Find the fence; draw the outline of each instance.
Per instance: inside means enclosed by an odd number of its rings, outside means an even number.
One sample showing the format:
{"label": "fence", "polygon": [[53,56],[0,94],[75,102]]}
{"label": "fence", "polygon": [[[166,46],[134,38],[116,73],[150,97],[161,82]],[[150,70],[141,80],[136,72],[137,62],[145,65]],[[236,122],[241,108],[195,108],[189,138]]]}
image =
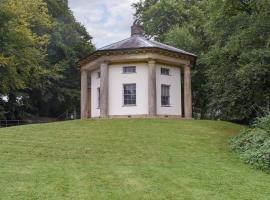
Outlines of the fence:
{"label": "fence", "polygon": [[27,124],[26,121],[18,120],[0,120],[0,128],[5,128],[3,127],[7,128],[5,127],[17,126],[25,124]]}
{"label": "fence", "polygon": [[31,120],[0,120],[0,128],[7,128],[7,127],[23,125],[32,124],[50,123],[51,122],[62,121],[73,120],[78,119],[79,116],[76,110],[72,112],[68,112],[68,111],[60,115],[56,118],[38,118]]}
{"label": "fence", "polygon": [[52,122],[59,121],[61,120],[34,120],[36,121],[28,120],[0,120],[0,128],[5,128],[15,126],[17,126],[31,124],[36,124],[47,123]]}

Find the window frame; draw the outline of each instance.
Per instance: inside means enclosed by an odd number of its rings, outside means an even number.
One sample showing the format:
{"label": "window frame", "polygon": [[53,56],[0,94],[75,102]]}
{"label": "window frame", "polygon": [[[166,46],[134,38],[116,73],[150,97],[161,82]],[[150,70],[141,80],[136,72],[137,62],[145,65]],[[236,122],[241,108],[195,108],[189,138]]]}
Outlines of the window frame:
{"label": "window frame", "polygon": [[[124,66],[122,69],[122,73],[125,74],[130,74],[137,73],[137,67],[135,66]],[[129,71],[128,69],[133,69]]]}
{"label": "window frame", "polygon": [[101,75],[101,72],[99,70],[97,73],[97,79],[100,79]]}
{"label": "window frame", "polygon": [[[123,107],[129,107],[136,106],[137,104],[137,84],[135,83],[126,83],[122,85],[122,101]],[[131,94],[125,94],[125,86],[130,86],[133,85],[135,86],[135,94],[132,94],[132,91]],[[128,95],[133,96],[135,95],[135,98],[129,97],[131,98],[126,99],[126,98]],[[133,103],[125,103],[128,101],[136,101]]]}
{"label": "window frame", "polygon": [[[161,106],[164,107],[171,107],[171,91],[170,91],[171,89],[171,85],[165,84],[161,84]],[[168,89],[168,95],[164,95],[163,93],[164,91],[163,87],[169,88]],[[165,104],[163,104],[164,101],[163,97],[164,99],[164,97],[168,99],[165,99],[166,102],[167,100],[167,103]]]}
{"label": "window frame", "polygon": [[[170,69],[165,67],[161,67],[160,69],[160,73],[161,75],[170,76]],[[165,74],[164,72],[165,70]],[[163,70],[164,70],[164,71],[163,72]]]}

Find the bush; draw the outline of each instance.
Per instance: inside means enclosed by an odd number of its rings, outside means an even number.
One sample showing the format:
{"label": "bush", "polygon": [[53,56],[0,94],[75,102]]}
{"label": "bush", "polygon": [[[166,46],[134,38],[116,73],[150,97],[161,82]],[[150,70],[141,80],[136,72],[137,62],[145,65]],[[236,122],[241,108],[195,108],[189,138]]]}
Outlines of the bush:
{"label": "bush", "polygon": [[231,142],[232,148],[235,151],[240,154],[240,156],[245,162],[250,164],[256,167],[256,168],[264,170],[270,172],[270,116],[260,118],[255,122],[251,128],[247,128],[241,131],[241,134],[233,138]]}

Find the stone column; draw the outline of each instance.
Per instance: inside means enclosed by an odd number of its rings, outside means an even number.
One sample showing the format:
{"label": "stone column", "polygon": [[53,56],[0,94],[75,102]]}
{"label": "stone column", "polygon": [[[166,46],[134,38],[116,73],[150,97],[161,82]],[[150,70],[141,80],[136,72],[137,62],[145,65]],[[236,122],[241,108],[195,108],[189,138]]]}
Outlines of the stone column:
{"label": "stone column", "polygon": [[191,81],[190,67],[189,65],[185,65],[184,68],[184,108],[185,118],[190,119],[192,118],[192,98]]}
{"label": "stone column", "polygon": [[81,119],[87,119],[88,117],[88,82],[87,78],[88,80],[88,75],[86,74],[88,74],[86,70],[82,70],[81,73]]}
{"label": "stone column", "polygon": [[91,118],[92,112],[91,110],[92,106],[92,101],[91,86],[91,74],[89,71],[88,76],[88,118]]}
{"label": "stone column", "polygon": [[148,77],[148,100],[149,112],[149,116],[155,116],[157,115],[156,100],[157,102],[156,89],[156,62],[153,60],[149,60],[151,61],[148,61],[149,68]]}
{"label": "stone column", "polygon": [[91,91],[91,87],[88,87],[88,118],[91,118],[92,116],[91,105],[92,107],[92,98]]}
{"label": "stone column", "polygon": [[103,118],[108,117],[108,63],[105,62],[101,64],[100,69],[101,74],[100,81],[100,116]]}

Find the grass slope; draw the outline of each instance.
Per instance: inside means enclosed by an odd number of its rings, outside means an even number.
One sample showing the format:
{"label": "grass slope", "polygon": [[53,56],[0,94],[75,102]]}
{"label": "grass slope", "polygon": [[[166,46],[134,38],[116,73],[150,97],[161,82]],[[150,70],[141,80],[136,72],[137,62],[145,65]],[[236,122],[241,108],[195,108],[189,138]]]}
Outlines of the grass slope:
{"label": "grass slope", "polygon": [[270,200],[270,175],[264,173],[251,168],[240,161],[230,150],[228,142],[229,137],[238,133],[240,126],[231,123],[210,121],[195,121],[160,119],[130,119],[123,120],[100,120],[76,121],[0,129],[0,198],[5,200],[14,199],[103,199],[187,199],[201,200],[237,199],[242,200],[261,199]]}

